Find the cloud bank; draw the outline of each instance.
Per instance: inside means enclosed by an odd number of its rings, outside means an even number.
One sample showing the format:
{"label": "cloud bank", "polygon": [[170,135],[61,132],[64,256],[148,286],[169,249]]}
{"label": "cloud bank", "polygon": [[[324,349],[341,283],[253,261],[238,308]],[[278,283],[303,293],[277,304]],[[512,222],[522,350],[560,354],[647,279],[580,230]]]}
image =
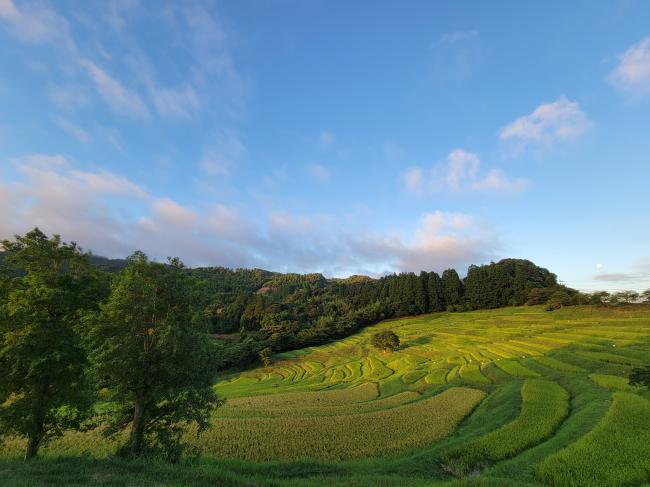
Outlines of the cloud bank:
{"label": "cloud bank", "polygon": [[122,176],[105,171],[82,171],[62,155],[31,155],[13,161],[21,176],[19,180],[0,183],[0,204],[4,210],[0,215],[0,237],[8,238],[15,233],[23,233],[37,225],[48,234],[59,233],[65,240],[72,240],[100,255],[122,258],[139,248],[159,259],[177,255],[189,265],[220,265],[232,267],[260,267],[278,271],[317,272],[340,276],[356,273],[378,274],[397,271],[440,270],[452,266],[464,271],[468,264],[488,261],[498,249],[499,243],[486,224],[466,214],[435,211],[422,214],[416,227],[404,233],[376,233],[357,220],[329,215],[302,215],[283,212],[273,208],[255,208],[256,218],[247,215],[245,208],[207,201],[198,206],[189,206],[164,196],[154,195],[146,188]]}

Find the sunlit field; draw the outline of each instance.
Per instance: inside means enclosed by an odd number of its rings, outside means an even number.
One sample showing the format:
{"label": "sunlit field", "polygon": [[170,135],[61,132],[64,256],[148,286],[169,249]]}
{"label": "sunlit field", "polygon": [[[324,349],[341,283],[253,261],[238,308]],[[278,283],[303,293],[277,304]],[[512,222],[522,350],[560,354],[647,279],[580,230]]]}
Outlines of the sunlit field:
{"label": "sunlit field", "polygon": [[[572,307],[549,313],[535,306],[463,313],[441,313],[383,322],[335,343],[276,355],[271,366],[225,375],[214,388],[228,402],[215,414],[211,428],[198,438],[190,431],[186,438],[203,451],[199,463],[176,466],[173,476],[168,466],[160,465],[159,483],[140,478],[146,474],[110,458],[116,447],[102,439],[97,431],[69,434],[43,447],[43,459],[20,472],[21,485],[47,485],[47,466],[65,471],[77,481],[99,485],[183,485],[194,471],[201,482],[225,485],[384,485],[522,485],[593,486],[642,485],[650,481],[650,392],[627,383],[627,376],[633,367],[650,362],[650,306],[611,307]],[[377,350],[370,345],[371,334],[390,329],[400,337],[401,349],[391,352]],[[20,456],[21,441],[7,442],[0,474],[17,480],[20,467],[10,458]],[[64,457],[88,455],[74,462]],[[107,458],[102,465],[93,458]]]}

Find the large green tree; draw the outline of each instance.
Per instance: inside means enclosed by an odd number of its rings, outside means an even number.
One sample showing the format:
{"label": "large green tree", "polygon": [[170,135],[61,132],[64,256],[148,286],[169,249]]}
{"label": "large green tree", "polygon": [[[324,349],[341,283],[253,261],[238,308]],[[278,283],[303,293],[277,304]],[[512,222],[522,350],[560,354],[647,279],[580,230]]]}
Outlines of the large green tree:
{"label": "large green tree", "polygon": [[215,349],[207,334],[207,327],[193,311],[194,293],[194,282],[178,259],[170,259],[167,264],[150,262],[144,253],[136,252],[129,258],[127,267],[114,279],[109,298],[96,318],[88,322],[88,345],[98,384],[107,391],[107,400],[114,406],[108,410],[105,434],[109,436],[130,427],[129,440],[124,450],[135,457],[155,452],[161,453],[171,459],[176,459],[181,451],[181,436],[185,425],[196,424],[198,433],[207,427],[211,410],[221,404],[212,388],[215,378]]}
{"label": "large green tree", "polygon": [[454,269],[448,269],[443,272],[441,280],[442,280],[442,286],[445,299],[447,306],[456,306],[462,303],[464,291],[463,284],[456,270]]}
{"label": "large green tree", "polygon": [[0,244],[7,253],[0,275],[0,433],[27,437],[25,459],[34,458],[43,442],[69,428],[78,427],[89,411],[91,403],[85,374],[86,356],[75,328],[84,312],[96,308],[104,290],[98,270],[90,263],[88,254],[84,254],[74,243],[63,243],[58,235],[49,238],[37,228],[23,236],[16,236],[14,241],[3,240]]}

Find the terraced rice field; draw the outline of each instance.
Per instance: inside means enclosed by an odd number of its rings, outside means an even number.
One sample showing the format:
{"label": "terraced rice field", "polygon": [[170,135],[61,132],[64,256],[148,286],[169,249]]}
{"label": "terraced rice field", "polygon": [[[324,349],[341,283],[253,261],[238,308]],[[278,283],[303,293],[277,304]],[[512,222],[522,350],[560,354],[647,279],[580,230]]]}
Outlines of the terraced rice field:
{"label": "terraced rice field", "polygon": [[[204,461],[215,461],[221,470],[254,477],[254,485],[440,485],[507,485],[606,486],[650,485],[650,391],[628,385],[626,377],[634,366],[650,363],[650,307],[635,306],[610,309],[590,307],[569,308],[554,312],[528,307],[461,313],[442,313],[384,322],[337,342],[273,356],[273,365],[224,376],[214,388],[228,401],[214,416],[212,427],[198,439],[188,431],[187,439],[203,449]],[[75,454],[108,455],[113,449],[93,432],[68,435],[43,449],[44,455]],[[391,328],[400,338],[402,347],[394,352],[380,352],[370,345],[371,334]],[[20,442],[8,442],[6,452],[16,452]]]}

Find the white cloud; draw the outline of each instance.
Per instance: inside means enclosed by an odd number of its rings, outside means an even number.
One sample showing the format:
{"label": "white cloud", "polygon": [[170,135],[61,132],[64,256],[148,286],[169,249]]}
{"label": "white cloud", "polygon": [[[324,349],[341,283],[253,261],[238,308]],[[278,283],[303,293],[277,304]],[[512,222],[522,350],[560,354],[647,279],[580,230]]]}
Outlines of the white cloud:
{"label": "white cloud", "polygon": [[519,192],[527,189],[528,181],[522,178],[510,179],[500,169],[490,169],[484,177],[479,174],[480,162],[478,155],[461,149],[455,149],[449,153],[445,161],[435,166],[426,175],[420,167],[410,167],[402,176],[406,191],[418,194],[433,192],[444,191],[455,193],[486,192]]}
{"label": "white cloud", "polygon": [[329,181],[331,177],[330,171],[324,166],[319,164],[314,163],[307,166],[307,171],[310,176],[317,181],[321,183],[325,183]]}
{"label": "white cloud", "polygon": [[412,192],[417,192],[421,190],[424,182],[423,171],[418,167],[411,167],[402,175],[406,189]]}
{"label": "white cloud", "polygon": [[221,204],[191,207],[167,197],[151,195],[135,182],[107,171],[93,172],[77,170],[72,163],[57,156],[32,155],[17,161],[22,174],[22,180],[0,184],[0,238],[27,231],[37,225],[47,233],[59,233],[67,240],[73,240],[101,255],[120,258],[139,248],[155,258],[161,259],[176,254],[190,265],[222,265],[234,267],[261,267],[276,270],[307,272],[321,271],[331,275],[344,275],[362,272],[376,273],[426,269],[459,268],[491,258],[498,247],[498,242],[485,225],[466,214],[435,212],[424,214],[410,233],[374,232],[364,227],[364,222],[330,215],[302,215],[256,207],[254,219],[238,209]]}
{"label": "white cloud", "polygon": [[69,27],[67,21],[53,10],[39,3],[25,3],[20,10],[12,0],[0,0],[0,21],[7,23],[16,37],[22,41],[36,44],[57,42],[64,44],[68,49],[76,50],[75,46],[69,33]]}
{"label": "white cloud", "polygon": [[154,106],[160,115],[167,118],[184,118],[189,119],[199,109],[200,105],[197,95],[193,87],[187,85],[178,89],[165,89],[152,86],[150,89],[150,95],[152,98]]}
{"label": "white cloud", "polygon": [[586,114],[581,110],[579,104],[568,99],[564,96],[560,96],[556,101],[539,105],[532,113],[518,118],[504,127],[500,132],[499,136],[501,140],[511,140],[518,144],[518,149],[523,150],[527,145],[536,144],[544,146],[550,146],[556,143],[576,139],[587,131],[592,125]]}
{"label": "white cloud", "polygon": [[619,55],[619,64],[611,74],[607,78],[610,83],[618,89],[625,92],[636,95],[644,95],[650,93],[650,37],[646,37],[637,43],[632,45],[623,54]]}
{"label": "white cloud", "polygon": [[69,135],[76,139],[83,144],[87,144],[91,142],[91,137],[85,130],[69,121],[60,117],[55,118],[55,122],[58,127]]}
{"label": "white cloud", "polygon": [[199,164],[200,169],[209,175],[214,176],[226,176],[230,174],[235,167],[244,157],[246,153],[246,148],[237,135],[233,132],[222,132],[215,135],[210,143],[205,148]]}
{"label": "white cloud", "polygon": [[103,170],[98,172],[87,172],[75,170],[70,170],[69,175],[75,178],[80,182],[84,183],[85,187],[94,192],[115,195],[132,196],[141,199],[147,199],[150,197],[147,191],[140,186],[132,182],[128,179]]}
{"label": "white cloud", "polygon": [[120,114],[140,118],[146,118],[150,113],[139,96],[125,87],[117,80],[113,78],[91,61],[83,59],[81,63],[93,81],[99,93],[112,110]]}
{"label": "white cloud", "polygon": [[154,217],[165,225],[170,225],[174,227],[185,228],[191,228],[196,224],[198,217],[194,211],[188,207],[182,205],[168,198],[159,198],[154,200],[152,206],[152,210]]}

